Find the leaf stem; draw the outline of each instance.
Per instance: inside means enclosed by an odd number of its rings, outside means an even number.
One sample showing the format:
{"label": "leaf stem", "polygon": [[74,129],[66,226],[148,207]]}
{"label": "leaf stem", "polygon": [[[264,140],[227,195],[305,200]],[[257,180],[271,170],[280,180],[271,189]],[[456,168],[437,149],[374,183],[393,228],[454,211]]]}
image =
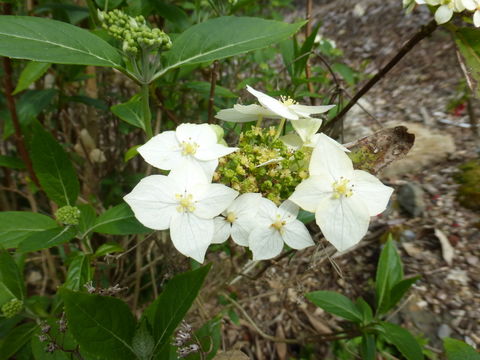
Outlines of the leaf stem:
{"label": "leaf stem", "polygon": [[141,87],[142,104],[143,120],[147,137],[147,139],[150,139],[153,135],[151,124],[151,114],[149,100],[149,84],[142,84]]}
{"label": "leaf stem", "polygon": [[277,129],[277,132],[274,138],[274,141],[278,139],[282,133],[284,127],[286,122],[286,119],[284,118],[282,118],[279,125]]}

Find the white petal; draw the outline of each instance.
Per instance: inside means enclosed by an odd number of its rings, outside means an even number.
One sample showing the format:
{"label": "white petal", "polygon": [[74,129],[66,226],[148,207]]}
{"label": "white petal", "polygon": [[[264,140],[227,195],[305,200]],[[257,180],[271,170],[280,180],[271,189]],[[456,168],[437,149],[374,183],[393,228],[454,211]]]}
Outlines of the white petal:
{"label": "white petal", "polygon": [[203,170],[205,174],[209,180],[210,181],[212,180],[213,174],[218,166],[218,162],[219,163],[218,159],[213,159],[215,160],[204,161],[197,160],[196,162]]}
{"label": "white petal", "polygon": [[228,208],[227,210],[235,213],[237,218],[246,217],[254,217],[258,209],[258,204],[262,197],[262,195],[258,193],[246,193],[237,197]]}
{"label": "white petal", "polygon": [[233,106],[235,110],[246,115],[254,115],[258,118],[259,116],[263,117],[274,118],[280,118],[280,116],[262,106],[255,104],[245,105],[237,104]]}
{"label": "white petal", "polygon": [[338,148],[345,152],[350,152],[350,150],[346,148],[346,147],[335,140],[326,135],[322,133],[321,133],[319,137],[319,138],[327,140]]}
{"label": "white petal", "polygon": [[442,5],[436,10],[435,15],[435,19],[438,24],[443,24],[447,22],[452,18],[453,14],[453,10],[447,5]]}
{"label": "white petal", "polygon": [[219,216],[214,218],[214,223],[215,227],[214,234],[212,241],[213,244],[219,244],[224,242],[230,237],[231,229],[231,224],[223,217]]}
{"label": "white petal", "polygon": [[[174,168],[169,174],[168,177],[182,189],[182,195],[185,191],[188,193],[192,193],[201,186],[205,186],[210,184],[210,178],[208,178],[199,162],[187,157]],[[203,194],[192,194],[195,195],[200,196]]]}
{"label": "white petal", "polygon": [[177,212],[172,218],[170,226],[170,235],[173,243],[177,250],[186,256],[193,258],[199,263],[203,263],[206,251],[212,241],[214,233],[214,223],[213,219],[200,219],[192,213],[187,212],[183,213]]}
{"label": "white petal", "polygon": [[473,16],[473,20],[475,27],[480,27],[480,11],[478,10],[476,11],[475,12]]}
{"label": "white petal", "polygon": [[327,198],[321,201],[315,214],[316,221],[326,239],[339,251],[343,251],[353,246],[359,242],[367,232],[370,219],[369,213],[367,207],[359,199],[352,196],[353,197],[336,199]]}
{"label": "white petal", "polygon": [[303,117],[308,117],[313,114],[321,114],[326,112],[335,107],[337,105],[316,106],[312,106],[295,104],[293,105],[288,106],[289,110],[290,110],[302,116]]}
{"label": "white petal", "polygon": [[299,117],[294,113],[288,110],[288,109],[283,103],[279,101],[274,98],[254,89],[247,85],[247,91],[248,91],[257,98],[261,105],[265,107],[276,114],[284,118],[291,120],[298,120]]}
{"label": "white petal", "polygon": [[297,220],[284,226],[284,233],[282,234],[282,238],[289,247],[299,250],[314,245],[314,243],[309,232],[305,226],[301,221]]}
{"label": "white petal", "polygon": [[168,170],[172,169],[183,157],[181,153],[178,141],[174,131],[167,131],[155,136],[146,143],[138,148],[137,150],[147,163],[157,168]]}
{"label": "white petal", "polygon": [[309,171],[311,175],[322,174],[326,172],[330,174],[333,178],[337,179],[342,176],[348,179],[353,171],[353,165],[351,160],[342,150],[329,140],[327,136],[322,133],[317,144],[313,151],[309,167]]}
{"label": "white petal", "polygon": [[177,204],[173,194],[181,189],[167,177],[162,175],[152,175],[141,180],[133,190],[123,198],[132,209],[136,217],[141,223],[147,227],[158,230],[166,230],[169,226],[171,217],[176,211]]}
{"label": "white petal", "polygon": [[288,198],[293,202],[302,208],[304,211],[315,212],[319,204],[323,199],[332,197],[333,191],[332,185],[334,181],[333,178],[326,176],[311,176],[311,177],[301,182],[296,188],[293,194]]}
{"label": "white petal", "polygon": [[214,117],[223,121],[240,123],[256,121],[258,120],[259,115],[255,114],[245,114],[238,111],[232,108],[233,109],[224,109],[219,111]]}
{"label": "white petal", "polygon": [[354,177],[352,181],[354,185],[353,192],[353,197],[359,197],[369,210],[369,216],[375,216],[383,212],[386,208],[391,195],[393,192],[393,188],[384,185],[379,179],[365,171],[359,170],[354,170]]}
{"label": "white petal", "polygon": [[463,6],[467,9],[471,11],[474,11],[476,9],[476,5],[474,0],[463,0]]}
{"label": "white petal", "polygon": [[242,217],[244,218],[239,218],[232,224],[231,231],[231,236],[234,242],[241,246],[248,246],[248,241],[250,233],[255,229],[257,225],[257,221],[252,217]]}
{"label": "white petal", "polygon": [[463,0],[453,0],[454,2],[454,11],[457,12],[461,12],[465,10],[465,5],[463,4]]}
{"label": "white petal", "polygon": [[281,216],[282,220],[286,221],[288,223],[295,221],[298,215],[299,211],[299,206],[292,201],[287,199],[280,205],[277,211]]}
{"label": "white petal", "polygon": [[294,129],[304,142],[309,142],[313,136],[319,129],[322,123],[322,119],[310,118],[303,118],[298,120],[291,122],[292,126]]}
{"label": "white petal", "polygon": [[228,147],[217,143],[209,146],[203,146],[199,147],[194,156],[196,159],[204,161],[214,160],[227,155],[239,149],[238,148]]}
{"label": "white petal", "polygon": [[292,133],[286,135],[279,138],[287,147],[293,150],[297,150],[303,146],[303,140],[296,134]]}
{"label": "white petal", "polygon": [[200,147],[212,145],[217,143],[217,137],[214,130],[207,124],[199,124],[183,123],[176,128],[176,136],[179,143],[186,142],[188,143],[191,142],[197,143]]}
{"label": "white petal", "polygon": [[222,184],[210,184],[206,190],[200,198],[195,197],[196,202],[195,205],[195,209],[194,213],[201,218],[210,219],[218,215],[226,209],[233,201],[237,196],[238,192]]}
{"label": "white petal", "polygon": [[258,228],[252,231],[249,237],[249,247],[253,254],[253,260],[264,260],[273,258],[280,254],[283,248],[284,243],[280,233],[276,230],[270,227],[261,227],[263,228]]}
{"label": "white petal", "polygon": [[265,198],[261,198],[258,205],[257,222],[260,227],[268,227],[276,220],[276,216],[278,209],[276,205],[270,200]]}

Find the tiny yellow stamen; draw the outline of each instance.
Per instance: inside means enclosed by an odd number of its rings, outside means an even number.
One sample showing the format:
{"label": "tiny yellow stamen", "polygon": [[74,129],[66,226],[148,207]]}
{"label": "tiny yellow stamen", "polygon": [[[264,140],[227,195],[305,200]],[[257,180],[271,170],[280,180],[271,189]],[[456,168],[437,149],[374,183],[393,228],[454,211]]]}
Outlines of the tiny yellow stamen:
{"label": "tiny yellow stamen", "polygon": [[333,189],[333,197],[334,199],[338,199],[342,197],[342,196],[349,197],[353,195],[352,186],[354,186],[350,184],[350,180],[341,177],[340,180],[335,181],[332,185]]}
{"label": "tiny yellow stamen", "polygon": [[271,224],[271,228],[272,227],[281,233],[282,235],[285,231],[284,227],[286,223],[286,222],[281,220],[281,218],[278,214],[277,217],[277,221]]}
{"label": "tiny yellow stamen", "polygon": [[194,201],[193,200],[193,196],[190,194],[183,195],[181,194],[176,194],[175,197],[179,204],[176,208],[178,212],[191,212],[195,211]]}
{"label": "tiny yellow stamen", "polygon": [[236,213],[230,212],[229,212],[226,218],[227,221],[231,223],[235,222],[237,218],[235,214]]}
{"label": "tiny yellow stamen", "polygon": [[185,142],[184,140],[181,144],[182,150],[182,155],[194,155],[196,152],[199,146],[197,143],[193,142]]}
{"label": "tiny yellow stamen", "polygon": [[281,96],[280,98],[282,103],[286,106],[288,106],[297,104],[297,102],[291,98],[286,96]]}

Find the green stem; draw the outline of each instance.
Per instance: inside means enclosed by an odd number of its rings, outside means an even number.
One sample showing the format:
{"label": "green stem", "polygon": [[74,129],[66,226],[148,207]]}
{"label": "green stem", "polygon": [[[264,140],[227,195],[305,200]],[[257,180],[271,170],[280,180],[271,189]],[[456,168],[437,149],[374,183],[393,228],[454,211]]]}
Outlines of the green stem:
{"label": "green stem", "polygon": [[257,127],[261,127],[262,121],[263,121],[263,117],[264,116],[260,115],[259,114],[258,119],[255,126]]}
{"label": "green stem", "polygon": [[147,139],[150,139],[153,135],[151,124],[151,114],[149,102],[149,84],[143,84],[141,85],[142,89],[142,106],[143,118],[145,130],[147,137]]}
{"label": "green stem", "polygon": [[277,140],[280,136],[283,130],[284,126],[286,122],[286,119],[284,118],[282,118],[278,127],[277,132],[275,136],[274,140]]}
{"label": "green stem", "polygon": [[97,9],[94,3],[93,4],[93,0],[87,0],[87,4],[90,16],[95,26],[97,27],[101,26],[101,23],[98,17],[97,10]]}

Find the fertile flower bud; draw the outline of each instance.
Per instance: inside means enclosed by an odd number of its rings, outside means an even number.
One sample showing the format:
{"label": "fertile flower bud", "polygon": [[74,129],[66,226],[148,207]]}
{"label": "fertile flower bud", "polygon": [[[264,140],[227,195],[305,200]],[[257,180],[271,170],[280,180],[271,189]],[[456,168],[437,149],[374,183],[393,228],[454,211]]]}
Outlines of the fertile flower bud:
{"label": "fertile flower bud", "polygon": [[1,308],[1,310],[3,314],[6,318],[11,318],[16,315],[20,313],[23,309],[23,301],[15,298],[4,304]]}
{"label": "fertile flower bud", "polygon": [[67,205],[60,208],[55,212],[55,216],[59,222],[68,225],[78,225],[80,216],[81,215],[80,210],[76,207],[71,206]]}

